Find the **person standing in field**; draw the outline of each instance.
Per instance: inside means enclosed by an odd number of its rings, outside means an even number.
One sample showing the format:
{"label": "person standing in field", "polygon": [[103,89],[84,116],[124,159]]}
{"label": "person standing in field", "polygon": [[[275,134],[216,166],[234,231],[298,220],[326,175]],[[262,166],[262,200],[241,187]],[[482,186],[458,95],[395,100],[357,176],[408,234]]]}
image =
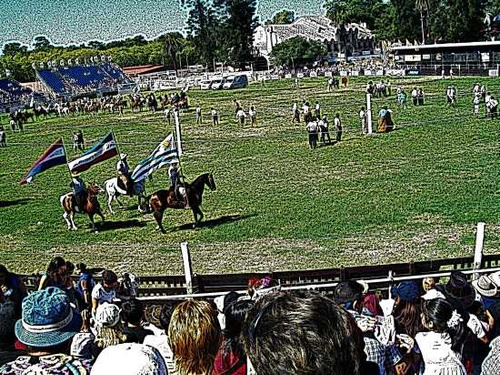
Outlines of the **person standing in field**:
{"label": "person standing in field", "polygon": [[217,109],[216,110],[213,106],[211,109],[211,113],[213,124],[214,126],[219,125],[219,117]]}
{"label": "person standing in field", "polygon": [[359,110],[359,116],[361,124],[361,130],[363,134],[367,134],[368,132],[367,120],[367,116],[364,105],[363,107],[362,105],[360,112]]}
{"label": "person standing in field", "polygon": [[245,119],[246,115],[243,109],[240,107],[236,114],[237,119],[239,119],[241,125],[243,126],[245,123]]}
{"label": "person standing in field", "polygon": [[255,126],[257,125],[256,116],[256,111],[253,105],[250,107],[249,114],[251,121],[251,126]]}
{"label": "person standing in field", "polygon": [[317,121],[318,119],[318,122],[321,118],[321,108],[319,102],[320,101],[316,101],[315,106],[315,117]]}
{"label": "person standing in field", "polygon": [[473,100],[473,114],[476,118],[479,114],[480,104],[481,99],[480,94],[479,92],[475,94]]}
{"label": "person standing in field", "polygon": [[337,143],[341,141],[342,133],[342,127],[339,113],[338,112],[335,116],[334,121],[334,126],[336,133],[336,141]]}
{"label": "person standing in field", "polygon": [[300,112],[298,108],[297,102],[294,102],[292,108],[292,123],[296,122],[299,123],[300,121]]}
{"label": "person standing in field", "polygon": [[200,105],[198,103],[198,106],[196,108],[196,124],[202,124],[202,110]]}
{"label": "person standing in field", "polygon": [[334,87],[334,82],[333,77],[330,77],[329,81],[328,79],[328,92],[329,92],[333,91]]}
{"label": "person standing in field", "polygon": [[318,139],[318,125],[316,121],[311,121],[307,124],[306,129],[308,133],[308,139],[310,148],[312,149],[316,148]]}

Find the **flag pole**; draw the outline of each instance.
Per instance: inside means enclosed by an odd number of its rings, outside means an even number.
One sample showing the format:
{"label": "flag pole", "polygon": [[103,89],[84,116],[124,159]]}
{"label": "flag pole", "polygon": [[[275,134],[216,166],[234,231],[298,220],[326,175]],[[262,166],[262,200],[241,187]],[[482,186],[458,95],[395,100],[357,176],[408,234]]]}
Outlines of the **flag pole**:
{"label": "flag pole", "polygon": [[[180,177],[182,180],[182,184],[185,190],[186,198],[186,203],[189,207],[190,206],[189,203],[188,191],[187,191],[185,179],[183,174],[181,174]],[[179,170],[181,170],[182,172],[181,157],[181,153],[179,149],[177,149],[178,160],[179,166]],[[174,190],[174,194],[176,193],[175,190],[175,186],[173,186]],[[178,144],[180,147],[180,142],[178,138]],[[175,134],[174,136],[174,145],[175,143]],[[180,138],[180,131],[178,134]]]}
{"label": "flag pole", "polygon": [[69,166],[67,155],[68,155],[67,152],[63,138],[61,138],[61,142],[64,149],[65,154],[66,158],[66,164],[68,171],[70,175],[70,186],[72,186],[72,188],[74,196],[76,196],[76,192],[74,187],[72,183],[73,181],[73,175]]}

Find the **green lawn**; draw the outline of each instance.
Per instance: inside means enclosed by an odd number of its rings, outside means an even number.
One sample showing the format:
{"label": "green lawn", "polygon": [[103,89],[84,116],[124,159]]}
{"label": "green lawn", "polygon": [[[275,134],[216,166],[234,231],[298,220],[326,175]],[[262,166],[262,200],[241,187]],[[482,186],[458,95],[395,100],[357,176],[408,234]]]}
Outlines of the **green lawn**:
{"label": "green lawn", "polygon": [[[92,266],[107,266],[119,271],[129,270],[142,274],[180,274],[182,269],[179,241],[190,242],[195,273],[212,273],[321,268],[472,255],[476,222],[487,222],[485,245],[486,252],[499,252],[500,234],[498,188],[500,120],[473,118],[471,90],[476,79],[457,79],[452,82],[458,88],[459,100],[457,108],[444,107],[444,92],[450,81],[417,80],[426,94],[426,106],[397,109],[394,97],[373,100],[374,114],[385,102],[392,108],[396,132],[361,136],[357,116],[364,99],[365,78],[351,80],[349,87],[332,93],[325,92],[325,79],[304,79],[299,90],[293,88],[293,80],[269,81],[264,88],[258,84],[242,90],[211,92],[193,90],[189,92],[192,108],[201,103],[205,116],[203,125],[194,125],[194,111],[184,112],[182,116],[184,154],[182,160],[184,173],[190,180],[205,172],[213,172],[218,191],[206,191],[202,207],[207,225],[195,230],[187,229],[193,218],[190,211],[167,211],[164,220],[166,234],[156,233],[153,215],[142,215],[135,211],[135,198],[122,198],[127,205],[112,216],[106,211],[107,225],[97,234],[91,233],[85,216],[79,215],[76,220],[79,231],[67,232],[58,198],[69,190],[69,173],[62,165],[37,176],[31,185],[21,186],[19,182],[26,171],[50,143],[62,136],[70,147],[72,130],[82,128],[87,142],[95,142],[112,129],[122,152],[127,152],[132,167],[149,154],[173,128],[164,122],[162,112],[133,114],[127,109],[124,118],[106,114],[47,120],[28,124],[24,133],[7,134],[8,147],[0,150],[0,262],[18,272],[41,271],[54,254],[61,254],[74,262],[83,261]],[[334,113],[340,113],[345,132],[341,143],[312,150],[308,148],[304,123],[291,124],[291,107],[294,100],[301,104],[303,97],[313,104],[318,99],[332,124]],[[258,111],[258,127],[240,127],[234,118],[232,98],[237,98],[246,109],[253,103]],[[117,159],[113,158],[84,173],[84,181],[101,183],[114,175]],[[148,194],[168,186],[167,170],[162,169],[146,185]],[[217,106],[221,115],[221,126],[214,128],[209,120],[210,106]],[[500,80],[481,78],[493,94],[500,95]],[[408,79],[399,79],[409,93],[414,82]],[[392,85],[394,92],[398,81],[394,79]]]}

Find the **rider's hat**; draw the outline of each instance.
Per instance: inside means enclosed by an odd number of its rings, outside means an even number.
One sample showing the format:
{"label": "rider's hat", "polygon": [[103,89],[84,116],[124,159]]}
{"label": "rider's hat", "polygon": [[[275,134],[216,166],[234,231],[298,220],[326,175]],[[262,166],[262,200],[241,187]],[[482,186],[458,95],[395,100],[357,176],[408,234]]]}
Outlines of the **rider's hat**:
{"label": "rider's hat", "polygon": [[122,159],[122,160],[127,158],[128,155],[125,153],[121,153],[120,155],[120,159]]}

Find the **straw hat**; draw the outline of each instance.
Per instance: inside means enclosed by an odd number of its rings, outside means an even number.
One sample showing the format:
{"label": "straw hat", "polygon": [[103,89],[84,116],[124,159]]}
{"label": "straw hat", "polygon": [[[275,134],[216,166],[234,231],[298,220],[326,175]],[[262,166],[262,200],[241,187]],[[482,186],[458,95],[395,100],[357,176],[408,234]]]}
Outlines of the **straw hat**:
{"label": "straw hat", "polygon": [[498,290],[497,286],[495,284],[490,277],[486,275],[482,275],[479,279],[472,281],[472,284],[475,289],[483,296],[488,297],[493,297],[497,294]]}

